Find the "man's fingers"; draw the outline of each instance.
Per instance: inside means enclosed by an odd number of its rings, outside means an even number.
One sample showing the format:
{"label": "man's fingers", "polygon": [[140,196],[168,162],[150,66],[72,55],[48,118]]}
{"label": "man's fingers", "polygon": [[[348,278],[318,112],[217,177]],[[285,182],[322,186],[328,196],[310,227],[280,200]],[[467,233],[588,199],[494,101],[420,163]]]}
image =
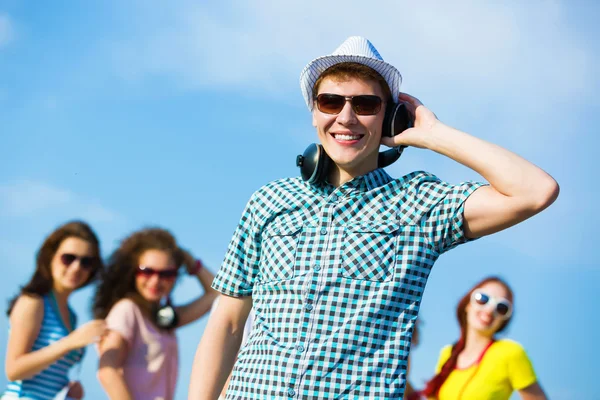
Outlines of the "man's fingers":
{"label": "man's fingers", "polygon": [[419,106],[424,104],[418,99],[417,98],[405,93],[401,92],[398,97],[400,101],[407,103],[411,106],[413,110],[417,108]]}

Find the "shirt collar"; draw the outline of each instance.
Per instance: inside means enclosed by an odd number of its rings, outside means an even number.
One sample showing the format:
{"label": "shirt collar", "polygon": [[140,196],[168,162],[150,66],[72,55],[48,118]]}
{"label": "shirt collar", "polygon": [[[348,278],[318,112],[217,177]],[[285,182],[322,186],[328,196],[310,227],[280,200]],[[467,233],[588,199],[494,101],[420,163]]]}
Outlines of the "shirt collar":
{"label": "shirt collar", "polygon": [[[339,188],[341,191],[352,190],[356,190],[361,192],[365,192],[385,185],[392,181],[392,178],[382,168],[378,168],[364,175],[356,177],[340,186]],[[332,185],[326,182],[310,185],[312,189],[325,196],[331,195],[330,194],[337,189]]]}

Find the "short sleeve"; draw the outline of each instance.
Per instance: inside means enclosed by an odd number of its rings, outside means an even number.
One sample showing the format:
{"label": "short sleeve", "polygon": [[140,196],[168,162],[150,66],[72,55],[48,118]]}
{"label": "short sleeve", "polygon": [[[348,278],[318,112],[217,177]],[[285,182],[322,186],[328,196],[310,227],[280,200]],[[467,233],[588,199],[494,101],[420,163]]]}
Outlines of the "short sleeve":
{"label": "short sleeve", "polygon": [[534,371],[533,366],[526,352],[522,346],[516,343],[513,349],[511,349],[510,356],[508,360],[508,367],[509,379],[513,388],[516,390],[521,390],[537,382],[537,378]]}
{"label": "short sleeve", "polygon": [[451,354],[452,346],[450,345],[446,345],[448,346],[443,347],[440,353],[436,367],[436,374],[438,374],[441,370],[446,361],[448,360]]}
{"label": "short sleeve", "polygon": [[464,234],[464,220],[463,216],[464,204],[468,197],[476,190],[485,185],[484,183],[472,182],[465,182],[458,185],[452,185],[436,178],[420,185],[419,190],[419,197],[421,197],[423,202],[432,205],[424,221],[424,227],[436,252],[441,254],[463,243],[470,241]]}
{"label": "short sleeve", "polygon": [[212,284],[214,289],[226,295],[237,297],[250,296],[259,270],[260,248],[260,232],[256,227],[256,223],[252,211],[253,201],[251,198],[242,214],[240,221],[229,244],[224,260]]}
{"label": "short sleeve", "polygon": [[130,344],[132,343],[135,337],[136,327],[136,306],[130,299],[123,299],[116,303],[111,309],[105,320],[107,324],[108,329],[118,332]]}

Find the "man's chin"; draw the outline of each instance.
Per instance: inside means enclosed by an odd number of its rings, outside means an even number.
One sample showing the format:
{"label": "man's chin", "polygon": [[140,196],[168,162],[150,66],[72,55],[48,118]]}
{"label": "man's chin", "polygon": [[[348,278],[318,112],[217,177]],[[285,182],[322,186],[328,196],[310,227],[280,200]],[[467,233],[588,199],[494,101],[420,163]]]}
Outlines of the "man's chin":
{"label": "man's chin", "polygon": [[360,163],[353,159],[347,160],[349,159],[336,159],[332,158],[332,160],[337,167],[343,170],[351,170],[356,168]]}

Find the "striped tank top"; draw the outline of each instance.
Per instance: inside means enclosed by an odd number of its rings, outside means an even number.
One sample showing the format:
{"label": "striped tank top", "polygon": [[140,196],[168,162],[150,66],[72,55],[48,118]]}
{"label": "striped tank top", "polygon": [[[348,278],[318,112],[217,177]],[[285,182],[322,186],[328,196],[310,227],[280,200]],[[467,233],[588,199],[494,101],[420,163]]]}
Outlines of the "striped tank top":
{"label": "striped tank top", "polygon": [[[70,368],[79,362],[83,358],[84,349],[82,348],[70,352],[30,379],[9,382],[6,390],[2,399],[24,398],[28,399],[43,400],[52,400],[69,382],[69,372]],[[35,351],[47,346],[67,336],[70,332],[63,323],[58,310],[58,306],[52,292],[43,297],[44,305],[44,314],[39,333],[32,347],[31,352]],[[71,327],[76,327],[76,317],[73,311],[69,308]]]}

